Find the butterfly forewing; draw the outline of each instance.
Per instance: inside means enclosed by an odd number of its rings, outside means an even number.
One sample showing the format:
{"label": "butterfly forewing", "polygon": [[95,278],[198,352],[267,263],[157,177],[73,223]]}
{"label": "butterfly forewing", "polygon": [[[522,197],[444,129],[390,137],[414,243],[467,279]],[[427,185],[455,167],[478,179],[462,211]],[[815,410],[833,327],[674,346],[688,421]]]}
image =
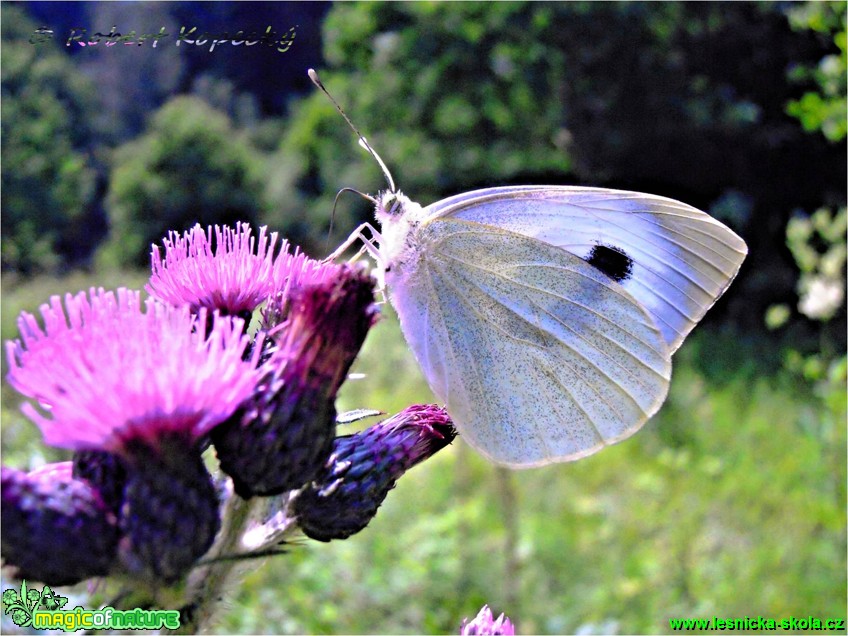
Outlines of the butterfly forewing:
{"label": "butterfly forewing", "polygon": [[623,287],[586,262],[567,251],[512,231],[444,216],[424,223],[415,230],[413,259],[405,264],[405,272],[388,271],[386,281],[405,335],[435,393],[443,400],[464,438],[485,455],[499,463],[517,467],[577,459],[634,433],[659,407],[665,397],[670,375],[670,351],[655,321]]}
{"label": "butterfly forewing", "polygon": [[620,255],[627,267],[612,275],[653,318],[671,352],[677,349],[685,337],[726,289],[735,276],[747,252],[744,242],[728,228],[701,211],[674,200],[640,193],[605,189],[558,186],[520,186],[478,190],[446,199],[426,208],[423,213],[430,219],[456,218],[508,230],[549,243],[590,262],[600,249]]}

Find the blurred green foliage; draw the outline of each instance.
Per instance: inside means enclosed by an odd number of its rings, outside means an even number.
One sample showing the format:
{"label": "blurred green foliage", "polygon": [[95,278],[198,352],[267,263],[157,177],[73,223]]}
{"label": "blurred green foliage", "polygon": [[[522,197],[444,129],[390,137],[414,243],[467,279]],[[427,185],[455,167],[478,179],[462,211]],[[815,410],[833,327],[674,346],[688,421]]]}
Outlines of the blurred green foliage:
{"label": "blurred green foliage", "polygon": [[108,194],[111,225],[110,238],[101,255],[104,264],[140,266],[149,263],[150,245],[161,240],[164,228],[181,232],[195,225],[232,224],[241,221],[256,223],[262,212],[263,165],[258,151],[244,135],[236,134],[227,116],[213,109],[197,97],[180,97],[172,100],[155,113],[145,134],[119,148],[115,153]]}
{"label": "blurred green foliage", "polygon": [[90,138],[89,117],[93,85],[52,42],[33,45],[28,40],[37,25],[26,18],[21,8],[4,4],[2,24],[2,99],[0,103],[0,128],[2,136],[2,159],[0,163],[0,177],[2,181],[2,268],[24,274],[55,269],[78,254],[80,245],[91,239],[87,234],[95,209],[96,175],[88,149]]}
{"label": "blurred green foliage", "polygon": [[[789,220],[786,230],[787,244],[800,271],[797,284],[799,298],[798,311],[812,320],[829,321],[843,306],[845,294],[846,272],[846,233],[848,229],[848,212],[844,206],[835,212],[827,208],[821,208],[811,215],[799,214]],[[791,311],[785,303],[771,306],[766,314],[766,324],[771,330],[781,327],[790,319]]]}
{"label": "blurred green foliage", "polygon": [[846,208],[843,207],[835,213],[827,208],[821,208],[808,218],[798,217],[791,219],[787,227],[787,239],[789,247],[801,271],[798,284],[800,298],[799,311],[811,319],[830,320],[843,305],[845,284],[846,246],[846,232],[848,228],[846,221]]}
{"label": "blurred green foliage", "polygon": [[[834,210],[823,206],[809,216],[799,211],[786,224],[786,243],[799,270],[796,286],[799,298],[798,311],[809,319],[826,323],[841,313],[844,317],[848,222],[848,215],[844,206]],[[813,80],[818,90],[805,93],[800,99],[788,103],[787,112],[799,119],[808,132],[822,135],[832,142],[845,140],[848,115],[846,104],[848,64],[846,56],[846,2],[811,2],[795,5],[788,15],[793,28],[811,31],[832,40],[839,53],[824,56],[815,67],[798,67],[789,74],[797,81]],[[790,351],[787,357],[788,368],[801,373],[809,380],[821,380],[828,372],[826,368],[845,366],[845,355],[839,342],[833,342],[823,329],[819,350],[805,357],[796,351]],[[767,326],[773,329],[783,326],[790,319],[791,311],[785,303],[769,307],[765,317]]]}
{"label": "blurred green foliage", "polygon": [[848,126],[846,119],[846,94],[848,90],[848,41],[846,35],[846,2],[807,2],[794,6],[788,15],[793,28],[811,30],[833,40],[839,52],[824,56],[815,67],[802,66],[794,69],[789,76],[797,81],[812,80],[819,90],[806,92],[800,99],[789,101],[786,112],[798,118],[807,131],[819,131],[830,141],[836,142],[845,139]]}

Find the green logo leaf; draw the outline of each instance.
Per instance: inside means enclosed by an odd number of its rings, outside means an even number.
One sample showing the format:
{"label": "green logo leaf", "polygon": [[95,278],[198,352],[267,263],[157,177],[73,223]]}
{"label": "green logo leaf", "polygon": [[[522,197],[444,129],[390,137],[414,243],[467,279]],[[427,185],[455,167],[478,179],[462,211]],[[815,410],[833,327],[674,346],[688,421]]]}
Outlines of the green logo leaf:
{"label": "green logo leaf", "polygon": [[8,589],[4,590],[2,595],[4,610],[4,614],[10,614],[13,622],[20,627],[24,627],[30,625],[32,621],[32,612],[38,605],[41,601],[41,594],[36,590],[28,590],[25,579],[21,584],[20,595],[15,589]]}

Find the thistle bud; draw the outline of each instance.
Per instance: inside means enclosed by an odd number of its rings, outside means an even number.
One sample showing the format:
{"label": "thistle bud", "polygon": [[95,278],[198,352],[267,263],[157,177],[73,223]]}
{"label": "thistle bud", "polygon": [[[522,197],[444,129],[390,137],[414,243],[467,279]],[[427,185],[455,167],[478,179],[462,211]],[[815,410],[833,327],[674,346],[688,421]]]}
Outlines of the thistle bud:
{"label": "thistle bud", "polygon": [[192,439],[181,434],[157,439],[155,445],[132,441],[125,450],[124,459],[128,467],[119,522],[122,535],[119,547],[119,556],[130,573],[140,575],[151,581],[161,580],[167,583],[176,581],[209,549],[220,526],[219,503],[213,482]]}
{"label": "thistle bud", "polygon": [[446,446],[454,439],[456,432],[446,411],[434,405],[415,405],[364,431],[335,439],[332,455],[319,476],[299,493],[294,501],[293,511],[303,532],[311,538],[323,541],[348,538],[366,527],[389,492],[403,473]]}
{"label": "thistle bud", "polygon": [[265,367],[274,367],[257,387],[253,396],[243,404],[233,417],[212,432],[212,439],[223,471],[232,477],[236,492],[243,498],[274,495],[298,488],[316,476],[330,455],[335,434],[335,396],[377,315],[373,300],[373,280],[359,268],[326,264],[308,274],[290,274],[288,288],[274,297],[265,313],[264,327],[275,341],[276,349]]}
{"label": "thistle bud", "polygon": [[104,451],[92,450],[83,450],[74,452],[72,460],[72,473],[74,478],[87,481],[100,495],[104,502],[112,511],[119,512],[123,500],[123,493],[126,480],[126,469],[121,459],[118,455]]}
{"label": "thistle bud", "polygon": [[73,479],[70,461],[49,465],[29,473],[5,467],[0,468],[0,487],[2,534],[2,555],[6,565],[14,566],[16,577],[40,581],[49,585],[70,585],[91,577],[107,575],[114,564],[119,535],[116,517],[103,501],[97,491],[84,481]]}

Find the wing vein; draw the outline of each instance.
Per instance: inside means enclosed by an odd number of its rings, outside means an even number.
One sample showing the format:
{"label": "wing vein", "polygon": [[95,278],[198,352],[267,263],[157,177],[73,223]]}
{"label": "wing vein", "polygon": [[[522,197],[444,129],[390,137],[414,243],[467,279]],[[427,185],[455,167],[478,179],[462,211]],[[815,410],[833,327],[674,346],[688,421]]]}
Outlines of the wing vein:
{"label": "wing vein", "polygon": [[[494,276],[502,278],[516,285],[554,297],[581,308],[613,326],[624,329],[609,318],[587,306],[572,299],[567,298],[550,290],[537,287],[479,266],[452,255],[445,256],[468,267],[484,271]],[[578,271],[569,269],[556,265],[537,263],[530,264],[517,264],[511,267],[531,267],[536,268],[543,267],[563,270],[571,274],[576,274],[603,286],[613,292],[626,299],[632,305],[634,301],[614,288],[602,282],[592,278]],[[628,331],[627,333],[642,344],[659,355],[664,353],[657,350],[654,346]]]}
{"label": "wing vein", "polygon": [[[490,321],[472,305],[456,286],[449,276],[443,276],[445,282],[453,289],[461,303],[466,305],[471,313],[492,326],[501,333],[513,340],[532,346],[537,349],[542,349],[537,344],[521,339],[515,338]],[[547,457],[552,457],[554,454],[549,446],[545,436],[540,433],[538,421],[532,421],[532,427],[535,434],[535,439],[543,445]],[[491,422],[499,421],[499,418],[492,413],[493,402],[489,400],[482,400],[487,419]],[[479,386],[487,386],[476,365],[466,365],[474,373]],[[443,310],[441,295],[436,294],[437,301]],[[452,342],[451,350],[452,358],[457,362]],[[451,340],[450,330],[446,329],[449,341]]]}

